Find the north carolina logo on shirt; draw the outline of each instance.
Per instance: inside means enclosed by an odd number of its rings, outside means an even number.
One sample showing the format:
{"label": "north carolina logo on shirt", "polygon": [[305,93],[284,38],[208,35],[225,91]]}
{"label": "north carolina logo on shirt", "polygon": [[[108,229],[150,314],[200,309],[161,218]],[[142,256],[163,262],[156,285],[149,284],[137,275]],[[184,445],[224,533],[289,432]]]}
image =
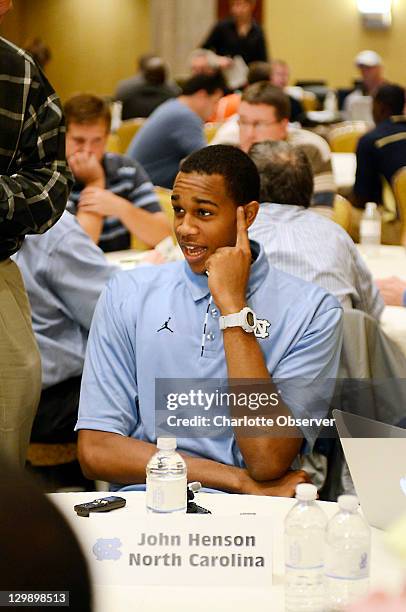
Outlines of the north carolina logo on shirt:
{"label": "north carolina logo on shirt", "polygon": [[254,332],[255,337],[262,339],[269,337],[269,335],[268,328],[269,328],[271,324],[268,320],[264,319],[257,319],[256,326]]}

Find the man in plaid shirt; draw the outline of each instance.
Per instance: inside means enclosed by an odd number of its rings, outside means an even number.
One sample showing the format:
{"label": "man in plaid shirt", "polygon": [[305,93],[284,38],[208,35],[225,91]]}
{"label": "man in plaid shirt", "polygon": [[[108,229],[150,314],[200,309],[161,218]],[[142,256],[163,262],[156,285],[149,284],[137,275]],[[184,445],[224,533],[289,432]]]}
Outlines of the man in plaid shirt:
{"label": "man in plaid shirt", "polygon": [[[4,39],[0,38],[0,294],[0,449],[10,462],[24,464],[32,424],[41,391],[41,371],[39,354],[32,330],[30,308],[23,283],[17,265],[8,258],[19,249],[26,233],[41,233],[47,230],[59,219],[65,207],[71,184],[71,176],[65,158],[65,131],[61,108],[58,98],[50,85],[28,54]],[[12,0],[0,0],[0,22],[10,7]]]}

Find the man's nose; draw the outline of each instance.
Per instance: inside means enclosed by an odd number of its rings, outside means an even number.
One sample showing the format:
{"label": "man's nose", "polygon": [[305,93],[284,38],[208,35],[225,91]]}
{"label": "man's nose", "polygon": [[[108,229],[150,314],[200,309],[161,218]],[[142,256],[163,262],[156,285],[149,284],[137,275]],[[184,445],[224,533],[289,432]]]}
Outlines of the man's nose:
{"label": "man's nose", "polygon": [[196,235],[199,231],[196,221],[192,215],[186,213],[181,220],[177,227],[177,233],[183,237],[190,235]]}
{"label": "man's nose", "polygon": [[90,154],[92,153],[92,150],[91,143],[87,142],[83,142],[80,148],[81,151],[85,153]]}

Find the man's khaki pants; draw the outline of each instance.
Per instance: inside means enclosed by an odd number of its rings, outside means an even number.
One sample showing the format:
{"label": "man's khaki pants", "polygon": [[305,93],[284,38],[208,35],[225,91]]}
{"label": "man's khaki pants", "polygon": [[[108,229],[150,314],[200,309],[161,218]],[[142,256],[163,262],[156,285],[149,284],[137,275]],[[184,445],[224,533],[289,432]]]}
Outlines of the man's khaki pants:
{"label": "man's khaki pants", "polygon": [[21,275],[16,264],[9,259],[0,262],[0,452],[11,464],[24,466],[33,421],[39,401],[41,389],[41,365],[39,352],[32,329],[30,307]]}

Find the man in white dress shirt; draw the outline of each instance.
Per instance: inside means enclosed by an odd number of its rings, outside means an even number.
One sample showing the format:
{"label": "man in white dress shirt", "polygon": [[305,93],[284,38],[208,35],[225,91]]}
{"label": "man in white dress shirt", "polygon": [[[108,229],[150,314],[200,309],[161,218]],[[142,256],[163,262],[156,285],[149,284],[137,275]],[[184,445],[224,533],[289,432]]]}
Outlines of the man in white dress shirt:
{"label": "man in white dress shirt", "polygon": [[249,153],[259,171],[261,180],[260,209],[257,217],[249,231],[250,238],[262,243],[270,263],[281,270],[319,285],[337,297],[344,308],[359,308],[378,320],[384,307],[383,301],[369,271],[348,234],[338,224],[309,210],[313,188],[313,175],[310,163],[305,153],[300,149],[285,142],[265,141],[252,146]]}

